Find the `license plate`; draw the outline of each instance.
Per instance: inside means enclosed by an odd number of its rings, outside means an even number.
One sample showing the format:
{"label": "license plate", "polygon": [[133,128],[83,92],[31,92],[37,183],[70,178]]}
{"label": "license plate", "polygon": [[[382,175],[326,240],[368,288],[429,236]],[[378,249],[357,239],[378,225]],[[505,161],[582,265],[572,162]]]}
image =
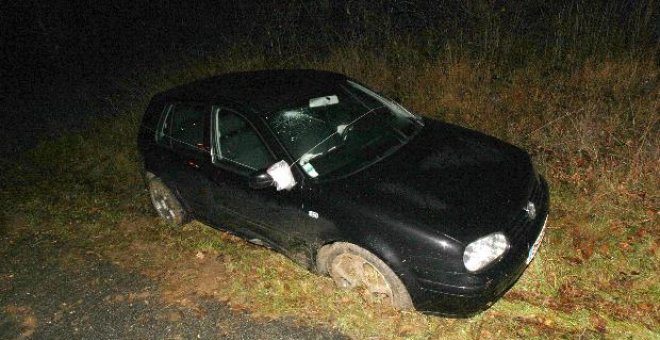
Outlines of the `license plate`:
{"label": "license plate", "polygon": [[542,229],[539,235],[530,249],[528,255],[526,262],[526,264],[528,264],[532,261],[538,250],[543,239],[546,227],[547,221],[548,216],[547,215],[544,221]]}

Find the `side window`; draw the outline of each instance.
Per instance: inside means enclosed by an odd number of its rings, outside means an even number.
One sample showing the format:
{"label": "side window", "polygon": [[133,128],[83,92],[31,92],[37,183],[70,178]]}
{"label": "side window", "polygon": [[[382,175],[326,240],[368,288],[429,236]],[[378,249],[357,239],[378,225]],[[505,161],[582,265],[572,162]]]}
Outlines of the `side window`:
{"label": "side window", "polygon": [[218,147],[216,152],[218,158],[233,165],[235,165],[252,170],[259,170],[264,168],[271,164],[274,160],[261,139],[253,128],[243,117],[232,111],[225,109],[218,109],[216,119],[217,143]]}
{"label": "side window", "polygon": [[209,105],[190,103],[178,103],[171,106],[162,124],[162,130],[161,141],[174,147],[180,147],[188,149],[192,149],[210,151],[210,116],[211,108]]}

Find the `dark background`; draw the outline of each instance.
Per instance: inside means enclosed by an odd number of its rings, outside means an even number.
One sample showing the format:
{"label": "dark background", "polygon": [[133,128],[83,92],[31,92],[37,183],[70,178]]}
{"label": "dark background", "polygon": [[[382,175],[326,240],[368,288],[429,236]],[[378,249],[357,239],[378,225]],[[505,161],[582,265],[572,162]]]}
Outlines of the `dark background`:
{"label": "dark background", "polygon": [[357,45],[378,51],[401,41],[429,59],[442,52],[447,45],[459,46],[462,52],[514,66],[553,53],[558,61],[576,54],[605,56],[657,47],[659,29],[657,4],[652,1],[576,1],[563,4],[541,1],[351,1],[347,0],[279,1],[147,1],[9,1],[1,5],[2,85],[0,89],[2,138],[0,159],[12,158],[41,138],[51,137],[83,127],[90,117],[117,114],[113,100],[126,89],[123,84],[144,74],[181,61],[223,54],[230,48],[266,56],[270,60],[321,58],[335,47]]}

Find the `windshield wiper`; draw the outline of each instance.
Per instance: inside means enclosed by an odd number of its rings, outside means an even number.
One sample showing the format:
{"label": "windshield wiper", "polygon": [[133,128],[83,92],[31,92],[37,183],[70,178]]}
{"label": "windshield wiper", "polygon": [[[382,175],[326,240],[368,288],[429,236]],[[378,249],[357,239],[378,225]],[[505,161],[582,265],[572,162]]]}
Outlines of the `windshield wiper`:
{"label": "windshield wiper", "polygon": [[309,157],[310,152],[324,143],[336,135],[340,135],[345,142],[347,134],[352,130],[352,126],[366,116],[375,111],[381,108],[383,108],[386,106],[379,106],[369,110],[355,119],[350,122],[346,124],[339,125],[336,131],[329,135],[323,139],[318,143],[311,148],[295,161],[295,164],[302,160],[308,161],[314,158],[327,153],[338,146],[337,145],[332,148],[327,152],[316,154],[310,154],[313,155],[311,158],[304,159],[305,157]]}

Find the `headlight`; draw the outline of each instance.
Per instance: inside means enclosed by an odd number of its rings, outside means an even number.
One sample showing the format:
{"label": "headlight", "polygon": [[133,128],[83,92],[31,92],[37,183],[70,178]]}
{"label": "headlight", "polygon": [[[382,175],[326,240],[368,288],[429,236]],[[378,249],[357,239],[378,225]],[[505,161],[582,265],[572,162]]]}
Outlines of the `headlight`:
{"label": "headlight", "polygon": [[504,254],[509,247],[509,243],[505,235],[501,232],[497,232],[481,238],[469,244],[466,248],[463,255],[463,261],[465,266],[469,271],[474,272],[483,268]]}

